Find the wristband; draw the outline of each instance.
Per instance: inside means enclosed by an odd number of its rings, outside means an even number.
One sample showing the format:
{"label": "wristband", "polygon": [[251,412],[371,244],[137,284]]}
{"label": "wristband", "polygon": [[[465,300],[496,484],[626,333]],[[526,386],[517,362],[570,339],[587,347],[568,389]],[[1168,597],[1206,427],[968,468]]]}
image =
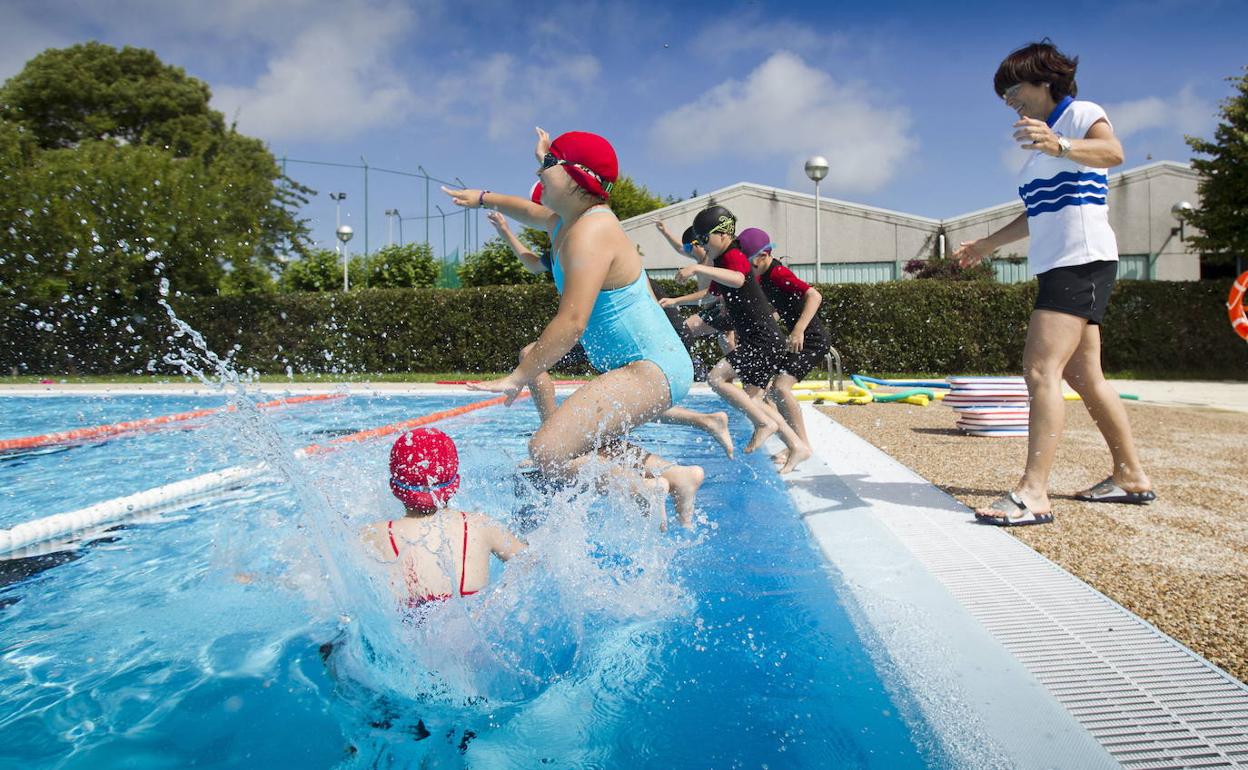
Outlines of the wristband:
{"label": "wristband", "polygon": [[486,190],[482,190],[479,195],[478,206],[480,208],[486,207],[484,200],[485,195],[492,191]]}

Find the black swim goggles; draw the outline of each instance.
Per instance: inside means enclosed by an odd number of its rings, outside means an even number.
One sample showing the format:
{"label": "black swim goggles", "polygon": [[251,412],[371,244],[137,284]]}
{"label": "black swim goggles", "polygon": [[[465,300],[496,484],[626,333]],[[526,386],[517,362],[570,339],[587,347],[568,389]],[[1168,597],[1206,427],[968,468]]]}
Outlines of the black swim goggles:
{"label": "black swim goggles", "polygon": [[537,172],[539,175],[546,170],[559,165],[570,165],[580,170],[598,182],[605,193],[609,194],[613,187],[614,183],[606,181],[596,172],[582,164],[558,158],[550,152],[546,152],[543,157],[542,165]]}

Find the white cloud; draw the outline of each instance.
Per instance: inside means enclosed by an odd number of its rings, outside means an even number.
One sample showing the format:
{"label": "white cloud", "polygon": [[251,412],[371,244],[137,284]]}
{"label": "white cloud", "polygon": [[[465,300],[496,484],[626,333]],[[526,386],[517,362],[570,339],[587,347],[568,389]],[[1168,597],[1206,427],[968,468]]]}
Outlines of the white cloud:
{"label": "white cloud", "polygon": [[389,125],[402,119],[415,99],[403,76],[391,62],[393,51],[413,22],[412,15],[402,7],[367,7],[356,5],[321,14],[295,34],[292,42],[268,61],[266,70],[250,87],[214,86],[214,106],[224,112],[228,121],[238,120],[240,131],[270,139],[342,139],[373,127]]}
{"label": "white cloud", "polygon": [[421,110],[456,123],[484,124],[490,139],[497,140],[530,130],[541,121],[547,121],[574,112],[577,106],[598,80],[601,70],[600,62],[591,55],[560,55],[557,59],[534,54],[522,59],[508,53],[494,53],[467,67],[464,71],[443,77],[434,84]]}
{"label": "white cloud", "polygon": [[1216,107],[1198,96],[1190,84],[1170,98],[1155,96],[1124,102],[1103,105],[1118,137],[1124,139],[1140,133],[1157,130],[1177,134],[1203,134],[1211,131],[1216,122]]}
{"label": "white cloud", "polygon": [[812,153],[827,156],[831,168],[825,183],[831,191],[872,191],[888,183],[917,148],[917,140],[911,135],[911,118],[905,107],[884,105],[864,86],[839,82],[827,73],[809,66],[792,53],[776,53],[741,81],[731,80],[721,83],[694,102],[662,115],[652,130],[652,139],[657,151],[673,159],[694,162],[716,159],[783,160],[793,168],[792,184],[809,184],[802,174],[802,161]]}

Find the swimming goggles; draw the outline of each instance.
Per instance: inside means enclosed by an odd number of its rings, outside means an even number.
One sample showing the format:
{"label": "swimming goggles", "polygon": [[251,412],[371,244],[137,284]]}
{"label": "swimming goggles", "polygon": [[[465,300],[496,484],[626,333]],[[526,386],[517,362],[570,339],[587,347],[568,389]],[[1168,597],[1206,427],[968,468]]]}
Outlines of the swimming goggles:
{"label": "swimming goggles", "polygon": [[430,493],[442,490],[459,482],[459,474],[455,474],[452,478],[444,482],[430,485],[416,485],[408,484],[392,477],[390,481],[392,485],[405,491],[423,493]]}
{"label": "swimming goggles", "polygon": [[558,158],[548,151],[544,156],[541,167],[538,171],[538,174],[548,169],[558,165],[570,165],[580,170],[598,182],[605,193],[610,193],[615,183],[606,181],[596,172],[584,165]]}
{"label": "swimming goggles", "polygon": [[694,242],[704,247],[709,244],[710,236],[716,233],[725,233],[729,235],[735,234],[736,221],[728,217],[721,217],[718,223],[706,233],[694,233]]}

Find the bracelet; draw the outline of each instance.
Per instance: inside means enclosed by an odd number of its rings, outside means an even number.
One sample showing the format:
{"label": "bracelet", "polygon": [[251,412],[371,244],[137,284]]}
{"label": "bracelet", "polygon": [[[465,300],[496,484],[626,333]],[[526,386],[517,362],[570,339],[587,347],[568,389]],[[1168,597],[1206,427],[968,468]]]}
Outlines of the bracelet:
{"label": "bracelet", "polygon": [[492,191],[487,190],[482,190],[480,193],[478,203],[478,207],[482,208],[486,207],[484,199],[486,194]]}

